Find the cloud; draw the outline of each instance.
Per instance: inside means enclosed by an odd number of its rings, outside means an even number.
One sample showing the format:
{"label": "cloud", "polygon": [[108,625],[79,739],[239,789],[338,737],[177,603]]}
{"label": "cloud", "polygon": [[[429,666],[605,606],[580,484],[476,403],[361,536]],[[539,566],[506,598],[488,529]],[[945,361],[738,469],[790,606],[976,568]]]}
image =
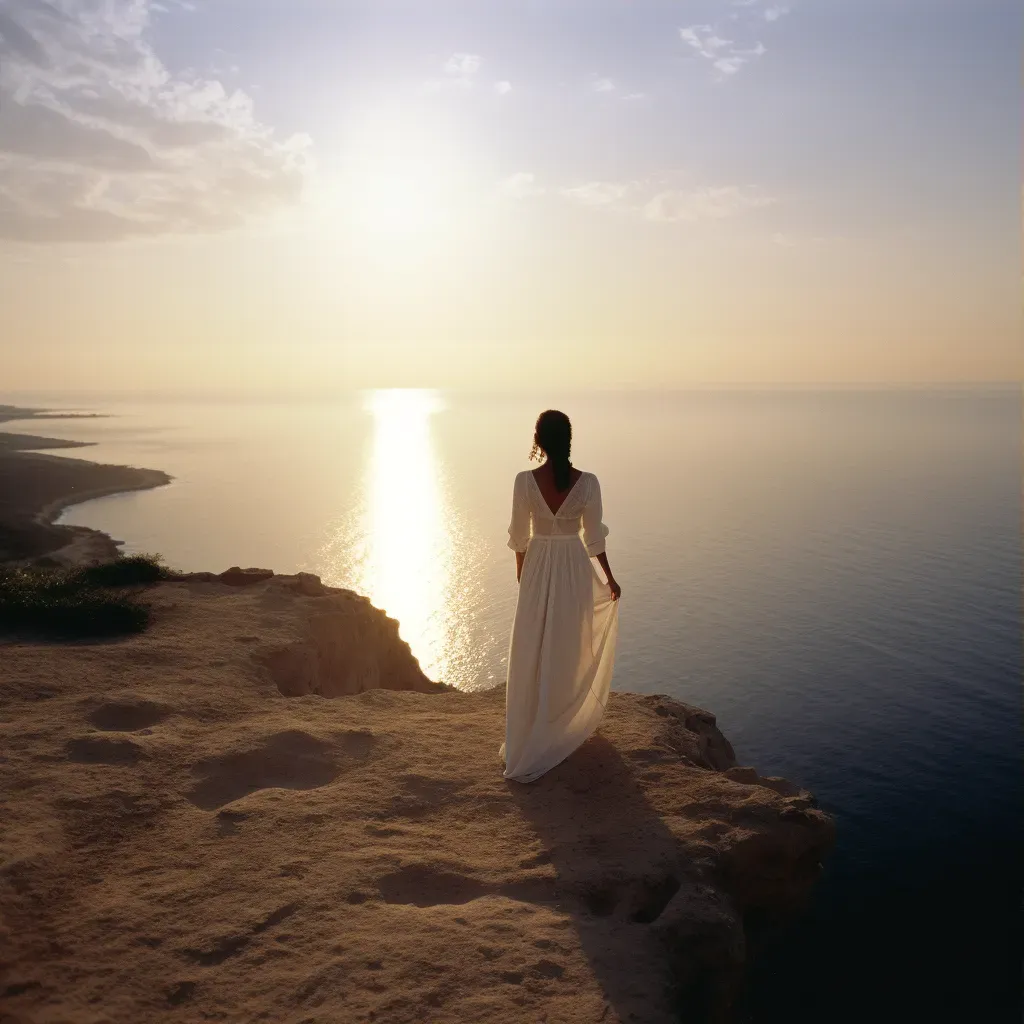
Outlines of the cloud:
{"label": "cloud", "polygon": [[282,140],[256,119],[250,96],[192,72],[171,73],[154,51],[149,38],[153,0],[84,0],[58,7],[41,0],[5,0],[0,24],[0,238],[28,242],[102,242],[132,237],[223,230],[297,201],[312,168],[310,140],[301,134]]}
{"label": "cloud", "polygon": [[717,35],[715,29],[709,24],[696,24],[678,30],[682,40],[708,59],[714,59],[720,51],[733,45],[732,40],[726,39]]}
{"label": "cloud", "polygon": [[752,210],[772,205],[777,200],[756,190],[739,186],[719,186],[701,188],[689,191],[679,190],[666,190],[655,195],[644,204],[642,213],[647,220],[666,223],[687,222],[710,219],[714,220],[733,217]]}
{"label": "cloud", "polygon": [[[791,12],[792,8],[788,4],[776,3],[764,9],[762,13],[764,20],[771,22],[777,21],[782,17]],[[732,0],[731,7],[742,9],[757,8],[762,0]],[[730,16],[730,20],[737,21],[741,15],[737,12],[733,12]]]}
{"label": "cloud", "polygon": [[522,199],[543,194],[545,190],[537,183],[535,175],[529,172],[517,172],[499,182],[498,189],[501,195],[515,199]]}
{"label": "cloud", "polygon": [[622,183],[603,181],[594,181],[562,189],[562,195],[576,202],[586,206],[610,206],[616,204],[628,194],[632,187],[632,183]]}
{"label": "cloud", "polygon": [[480,55],[460,52],[451,55],[443,64],[443,70],[446,76],[445,84],[451,85],[462,88],[471,88],[474,84],[483,62]]}
{"label": "cloud", "polygon": [[478,55],[467,53],[455,53],[444,63],[444,71],[449,75],[461,77],[471,77],[477,74],[482,64],[482,58]]}
{"label": "cloud", "polygon": [[[499,192],[508,198],[521,199],[552,192],[581,207],[635,217],[650,222],[668,224],[723,220],[776,204],[777,199],[754,187],[734,185],[695,187],[691,188],[667,187],[665,178],[618,181],[595,180],[572,186],[548,189],[539,184],[533,173],[520,172],[503,179],[498,185]],[[777,244],[785,244],[780,233],[776,238]]]}
{"label": "cloud", "polygon": [[[422,84],[425,89],[432,92],[468,91],[476,88],[484,62],[482,55],[465,52],[457,52],[450,55],[441,65],[442,77],[430,79]],[[512,82],[505,80],[493,81],[493,89],[499,95],[507,95],[512,89]]]}
{"label": "cloud", "polygon": [[652,222],[673,223],[723,219],[774,204],[776,200],[755,188],[742,186],[707,186],[688,189],[667,186],[664,179],[622,181],[593,181],[559,190],[562,196],[582,206],[630,214]]}
{"label": "cloud", "polygon": [[647,94],[641,91],[622,92],[619,83],[608,77],[596,75],[590,76],[589,89],[596,93],[608,96],[615,96],[624,100],[636,100],[646,98]]}
{"label": "cloud", "polygon": [[682,41],[711,63],[721,80],[739,72],[745,64],[767,52],[766,47],[759,41],[748,47],[741,47],[733,40],[719,35],[717,29],[709,24],[697,24],[679,29],[679,35]]}
{"label": "cloud", "polygon": [[729,14],[730,31],[746,37],[746,42],[726,37],[717,26],[709,23],[695,24],[678,29],[680,39],[698,55],[710,63],[718,80],[723,81],[735,76],[748,64],[765,54],[767,49],[763,42],[755,38],[759,27],[764,28],[764,22],[775,23],[790,12],[791,8],[787,3],[778,2],[762,8],[760,0],[733,0],[730,6],[734,9]]}

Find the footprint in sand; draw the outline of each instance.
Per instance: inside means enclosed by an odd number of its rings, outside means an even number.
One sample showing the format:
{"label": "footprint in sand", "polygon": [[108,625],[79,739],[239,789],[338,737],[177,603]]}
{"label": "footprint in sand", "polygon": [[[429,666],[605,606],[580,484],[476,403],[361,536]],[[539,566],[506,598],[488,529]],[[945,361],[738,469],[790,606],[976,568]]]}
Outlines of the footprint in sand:
{"label": "footprint in sand", "polygon": [[493,888],[467,875],[435,869],[424,865],[410,865],[377,880],[377,886],[381,897],[385,903],[422,907],[465,904],[493,892]]}
{"label": "footprint in sand", "polygon": [[142,747],[129,740],[94,736],[85,736],[72,739],[66,744],[65,749],[68,759],[74,762],[114,765],[135,764],[143,755]]}
{"label": "footprint in sand", "polygon": [[195,772],[201,779],[186,796],[196,806],[203,810],[214,810],[261,789],[275,788],[307,790],[325,786],[337,778],[343,768],[339,749],[297,729],[271,735],[252,749],[207,759],[196,766]]}
{"label": "footprint in sand", "polygon": [[87,717],[87,721],[96,728],[106,732],[133,732],[149,728],[163,721],[173,713],[173,709],[155,702],[140,698],[124,698],[107,702],[94,709]]}

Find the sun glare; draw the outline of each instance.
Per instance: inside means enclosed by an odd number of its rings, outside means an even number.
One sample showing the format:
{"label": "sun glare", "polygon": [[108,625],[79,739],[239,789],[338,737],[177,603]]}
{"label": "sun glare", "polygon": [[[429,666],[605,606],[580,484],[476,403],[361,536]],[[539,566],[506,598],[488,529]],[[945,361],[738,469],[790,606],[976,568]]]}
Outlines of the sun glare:
{"label": "sun glare", "polygon": [[459,163],[453,142],[436,128],[408,116],[378,111],[374,116],[365,115],[349,124],[345,133],[341,186],[348,230],[354,230],[365,243],[380,239],[386,242],[409,241],[434,235],[453,221],[460,183]]}
{"label": "sun glare", "polygon": [[352,181],[350,200],[353,226],[366,235],[377,235],[395,239],[418,236],[444,227],[448,212],[439,182],[414,169],[406,172],[386,171],[382,169]]}
{"label": "sun glare", "polygon": [[446,408],[438,392],[413,389],[389,389],[367,393],[363,408],[373,421],[361,496],[357,506],[339,518],[333,536],[322,551],[316,567],[329,584],[355,589],[400,623],[400,633],[430,678],[470,690],[493,684],[493,677],[486,674],[487,645],[494,642],[493,636],[481,636],[475,622],[483,589],[479,582],[480,567],[488,556],[487,546],[450,501],[446,471],[433,434],[433,419]]}
{"label": "sun glare", "polygon": [[453,574],[453,544],[449,533],[439,464],[430,429],[430,417],[443,406],[434,392],[414,390],[375,391],[367,405],[374,418],[373,450],[369,461],[364,526],[366,555],[360,589],[392,617],[398,619],[402,636],[410,645],[427,675],[441,680],[446,668],[446,644],[445,605]]}

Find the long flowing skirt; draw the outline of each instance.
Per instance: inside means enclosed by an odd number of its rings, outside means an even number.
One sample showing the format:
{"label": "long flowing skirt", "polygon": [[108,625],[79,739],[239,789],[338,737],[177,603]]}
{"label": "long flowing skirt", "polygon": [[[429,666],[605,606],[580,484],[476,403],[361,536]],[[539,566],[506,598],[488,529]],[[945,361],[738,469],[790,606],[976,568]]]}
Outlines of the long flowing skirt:
{"label": "long flowing skirt", "polygon": [[619,610],[607,584],[602,581],[578,536],[532,537],[524,561],[509,653],[506,698],[505,778],[530,783],[564,760],[594,732],[600,721],[611,689]]}

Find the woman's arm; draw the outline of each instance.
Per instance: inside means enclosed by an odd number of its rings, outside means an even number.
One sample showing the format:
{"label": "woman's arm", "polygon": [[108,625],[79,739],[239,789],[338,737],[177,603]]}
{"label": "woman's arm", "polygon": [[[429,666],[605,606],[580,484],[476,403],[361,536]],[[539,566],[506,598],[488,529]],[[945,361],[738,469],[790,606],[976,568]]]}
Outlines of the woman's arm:
{"label": "woman's arm", "polygon": [[610,568],[606,552],[601,552],[595,556],[602,568],[605,574],[612,593],[613,600],[618,600],[621,595],[621,588],[615,579]]}
{"label": "woman's arm", "polygon": [[531,518],[529,505],[524,488],[526,482],[524,474],[520,473],[516,477],[513,493],[512,512],[509,533],[508,547],[514,551],[516,556],[516,574],[518,583],[521,576],[526,549],[530,540],[531,528]]}
{"label": "woman's arm", "polygon": [[621,588],[616,581],[611,570],[605,550],[605,539],[609,532],[603,521],[603,506],[600,485],[596,477],[592,477],[591,490],[582,517],[583,540],[589,555],[597,559],[605,574],[614,600],[618,600],[621,594]]}

